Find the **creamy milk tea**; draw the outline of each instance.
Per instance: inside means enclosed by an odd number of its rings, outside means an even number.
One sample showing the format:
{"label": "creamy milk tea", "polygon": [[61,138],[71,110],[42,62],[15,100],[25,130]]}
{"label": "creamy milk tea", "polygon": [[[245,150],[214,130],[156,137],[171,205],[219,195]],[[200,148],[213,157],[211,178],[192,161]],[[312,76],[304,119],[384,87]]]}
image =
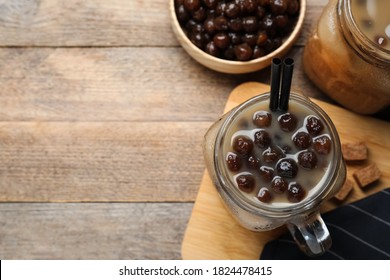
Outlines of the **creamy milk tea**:
{"label": "creamy milk tea", "polygon": [[329,165],[331,161],[332,138],[329,133],[329,129],[319,115],[308,107],[291,99],[288,112],[277,111],[273,112],[268,108],[268,102],[264,102],[247,107],[232,122],[226,131],[223,147],[223,152],[225,159],[225,167],[232,183],[249,199],[256,203],[272,205],[274,207],[284,207],[305,201],[320,190],[329,171]]}
{"label": "creamy milk tea", "polygon": [[263,231],[270,230],[286,224],[300,249],[309,255],[320,255],[331,246],[331,238],[328,230],[320,215],[319,209],[322,202],[331,197],[339,190],[346,178],[346,168],[342,158],[340,141],[335,127],[327,114],[309,99],[300,94],[290,92],[288,111],[270,110],[270,93],[265,93],[254,97],[237,106],[223,116],[210,127],[205,136],[203,147],[203,152],[208,172],[225,206],[241,226],[253,231]]}

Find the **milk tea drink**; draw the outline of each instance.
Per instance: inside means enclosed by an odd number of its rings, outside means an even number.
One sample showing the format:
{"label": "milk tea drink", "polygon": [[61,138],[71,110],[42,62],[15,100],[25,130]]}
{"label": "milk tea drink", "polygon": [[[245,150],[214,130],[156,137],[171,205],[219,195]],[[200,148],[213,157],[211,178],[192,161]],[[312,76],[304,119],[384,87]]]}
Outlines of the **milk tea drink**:
{"label": "milk tea drink", "polygon": [[352,111],[363,114],[372,114],[386,109],[390,104],[390,1],[386,0],[330,0],[324,8],[316,26],[306,44],[303,55],[303,65],[306,74],[322,91],[343,106]]}
{"label": "milk tea drink", "polygon": [[222,150],[226,161],[222,168],[227,168],[228,179],[247,199],[259,204],[274,207],[283,207],[292,206],[298,203],[303,203],[320,191],[324,184],[324,180],[328,177],[332,155],[333,140],[329,128],[317,113],[309,107],[292,99],[289,104],[289,112],[271,111],[268,107],[268,102],[256,103],[244,109],[231,123],[226,131]]}
{"label": "milk tea drink", "polygon": [[203,152],[207,169],[212,181],[226,208],[241,226],[253,231],[266,231],[284,225],[289,229],[298,245],[308,255],[320,255],[331,246],[331,237],[320,215],[319,209],[322,202],[331,197],[340,189],[346,178],[346,168],[342,158],[340,141],[335,127],[327,114],[318,106],[303,95],[291,92],[287,111],[269,110],[270,94],[266,93],[253,97],[229,111],[211,126],[205,136],[203,147]]}

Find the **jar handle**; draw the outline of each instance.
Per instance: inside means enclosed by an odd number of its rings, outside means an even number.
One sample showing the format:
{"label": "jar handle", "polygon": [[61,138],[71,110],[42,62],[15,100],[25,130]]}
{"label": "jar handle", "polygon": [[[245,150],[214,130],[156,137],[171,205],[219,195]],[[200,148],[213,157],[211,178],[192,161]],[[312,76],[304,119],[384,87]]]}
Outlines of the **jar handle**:
{"label": "jar handle", "polygon": [[295,220],[288,223],[287,227],[301,250],[306,254],[313,257],[321,255],[327,251],[332,245],[332,240],[328,230],[325,224],[318,211],[316,211],[309,219],[299,220]]}

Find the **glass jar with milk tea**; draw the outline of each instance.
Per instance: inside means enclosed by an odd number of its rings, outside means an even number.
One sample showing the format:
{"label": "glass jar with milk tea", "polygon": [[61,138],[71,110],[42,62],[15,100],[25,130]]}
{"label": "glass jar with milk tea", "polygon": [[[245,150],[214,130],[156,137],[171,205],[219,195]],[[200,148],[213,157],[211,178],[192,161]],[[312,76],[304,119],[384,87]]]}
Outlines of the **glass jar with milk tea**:
{"label": "glass jar with milk tea", "polygon": [[331,246],[331,237],[320,215],[320,205],[337,192],[345,181],[346,173],[345,165],[341,155],[340,141],[335,127],[327,114],[308,98],[300,94],[291,92],[287,111],[269,110],[270,93],[263,93],[248,100],[229,111],[211,126],[205,135],[203,151],[207,169],[214,184],[225,206],[240,225],[252,231],[266,231],[286,225],[302,251],[311,256],[323,254]]}
{"label": "glass jar with milk tea", "polygon": [[363,114],[373,114],[389,107],[390,103],[390,0],[330,0],[324,9],[316,27],[311,37],[306,44],[303,57],[304,70],[308,77],[324,92],[341,105],[352,111]]}

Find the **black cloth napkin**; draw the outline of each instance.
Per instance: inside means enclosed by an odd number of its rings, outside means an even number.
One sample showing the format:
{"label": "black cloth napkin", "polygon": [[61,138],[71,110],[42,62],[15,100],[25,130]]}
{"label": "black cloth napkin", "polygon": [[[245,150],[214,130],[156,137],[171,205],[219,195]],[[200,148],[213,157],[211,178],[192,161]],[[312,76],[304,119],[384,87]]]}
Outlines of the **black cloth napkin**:
{"label": "black cloth napkin", "polygon": [[294,259],[307,260],[312,259],[333,260],[337,259],[356,260],[390,260],[390,187],[377,193],[358,201],[338,208],[322,215],[322,217],[329,230],[333,243],[329,251],[318,257],[309,257],[300,251],[289,232],[276,239],[266,244],[260,256],[260,259],[269,260],[290,260]]}

